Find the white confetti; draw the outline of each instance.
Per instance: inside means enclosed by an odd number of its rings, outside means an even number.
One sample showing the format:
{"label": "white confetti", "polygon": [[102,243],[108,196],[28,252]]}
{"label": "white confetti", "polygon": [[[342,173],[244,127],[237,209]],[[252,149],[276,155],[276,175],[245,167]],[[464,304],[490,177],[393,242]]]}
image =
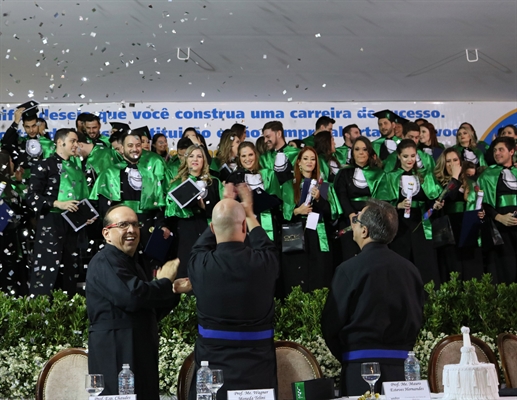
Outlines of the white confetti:
{"label": "white confetti", "polygon": [[321,37],[321,35],[322,34],[318,33],[316,34],[315,35],[316,39],[317,38]]}
{"label": "white confetti", "polygon": [[263,59],[267,59],[267,55],[265,53],[263,56]]}
{"label": "white confetti", "polygon": [[287,99],[288,102],[292,101],[292,97],[291,97]]}
{"label": "white confetti", "polygon": [[363,52],[364,51],[363,48],[360,48],[360,51]]}
{"label": "white confetti", "polygon": [[284,90],[283,92],[284,96],[287,92],[287,90]]}
{"label": "white confetti", "polygon": [[203,91],[201,94],[201,97],[205,97],[205,93]]}
{"label": "white confetti", "polygon": [[15,95],[11,92],[8,93],[10,97],[13,97]]}
{"label": "white confetti", "polygon": [[95,32],[91,32],[90,35],[92,37],[96,37],[96,33]]}
{"label": "white confetti", "polygon": [[87,77],[83,77],[80,79],[84,82],[88,81],[88,78]]}
{"label": "white confetti", "polygon": [[323,85],[322,83],[322,87],[326,87],[326,86],[325,82]]}
{"label": "white confetti", "polygon": [[105,66],[109,66],[110,64],[107,60],[104,64]]}

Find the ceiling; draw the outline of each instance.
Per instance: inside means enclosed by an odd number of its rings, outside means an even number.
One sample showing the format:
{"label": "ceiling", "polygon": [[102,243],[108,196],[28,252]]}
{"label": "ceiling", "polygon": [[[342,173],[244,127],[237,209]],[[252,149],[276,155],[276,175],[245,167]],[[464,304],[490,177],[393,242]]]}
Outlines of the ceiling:
{"label": "ceiling", "polygon": [[[254,0],[166,1],[109,0],[97,1],[71,0],[2,0],[0,4],[0,103],[22,103],[32,98],[45,103],[132,102],[169,101],[174,102],[367,101],[517,101],[517,0],[335,0],[282,0],[268,1]],[[466,49],[472,50],[468,57],[478,62],[467,62]]]}

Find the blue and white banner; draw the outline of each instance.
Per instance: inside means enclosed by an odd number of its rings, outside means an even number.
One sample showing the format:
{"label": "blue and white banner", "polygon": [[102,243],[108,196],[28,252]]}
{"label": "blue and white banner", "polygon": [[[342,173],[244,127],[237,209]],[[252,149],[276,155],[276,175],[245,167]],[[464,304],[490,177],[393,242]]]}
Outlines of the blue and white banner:
{"label": "blue and white banner", "polygon": [[[362,134],[373,140],[380,136],[374,112],[385,109],[390,109],[402,117],[412,120],[424,117],[436,127],[439,141],[448,146],[455,144],[457,127],[463,122],[470,122],[474,127],[480,140],[491,142],[492,136],[500,127],[510,124],[517,125],[517,102],[400,102],[340,103],[331,102],[305,103],[286,102],[268,103],[189,103],[166,102],[168,103],[112,103],[84,104],[80,106],[71,103],[49,104],[41,104],[39,116],[47,120],[51,134],[61,127],[74,127],[77,115],[81,112],[96,113],[101,118],[103,134],[108,135],[110,129],[109,122],[124,122],[135,128],[147,125],[152,134],[161,133],[168,137],[170,148],[175,148],[175,143],[187,127],[194,127],[204,136],[210,148],[215,149],[222,131],[229,128],[236,122],[246,125],[248,140],[255,141],[261,134],[261,129],[266,122],[277,119],[283,123],[286,140],[301,139],[312,134],[315,128],[315,121],[322,116],[328,116],[336,120],[334,131],[337,146],[342,144],[342,128],[350,124],[356,124],[361,128]],[[0,137],[13,121],[15,104],[2,104],[0,110]]]}

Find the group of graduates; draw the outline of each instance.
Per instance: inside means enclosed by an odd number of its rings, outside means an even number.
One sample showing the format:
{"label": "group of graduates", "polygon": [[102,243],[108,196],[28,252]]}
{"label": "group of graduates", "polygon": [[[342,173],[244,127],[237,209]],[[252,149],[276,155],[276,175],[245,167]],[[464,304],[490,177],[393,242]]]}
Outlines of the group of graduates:
{"label": "group of graduates", "polygon": [[[135,210],[141,226],[139,261],[151,280],[155,268],[164,263],[143,252],[156,230],[166,239],[173,235],[166,259],[180,258],[179,278],[186,277],[190,251],[209,223],[213,208],[221,198],[225,183],[247,183],[254,195],[254,209],[264,230],[277,246],[281,265],[276,295],[283,298],[298,284],[305,292],[330,286],[335,267],[360,252],[349,228],[369,197],[385,200],[396,206],[399,218],[398,233],[389,248],[416,264],[425,284],[432,280],[437,285],[447,280],[451,272],[458,271],[462,279],[480,278],[483,273],[491,272],[494,282],[515,282],[517,277],[517,171],[514,166],[516,126],[503,127],[490,146],[478,141],[474,128],[467,122],[458,128],[456,145],[446,149],[438,142],[434,126],[426,120],[407,121],[388,109],[376,113],[381,137],[371,142],[354,123],[343,128],[344,144],[337,148],[334,141],[333,118],[319,117],[314,135],[287,143],[281,121],[270,121],[263,126],[261,137],[254,143],[246,139],[246,127],[238,123],[222,132],[217,152],[209,152],[203,136],[193,128],[185,129],[174,153],[169,151],[167,139],[162,133],[151,136],[148,127],[133,129],[125,123],[111,123],[110,136],[101,135],[101,120],[93,113],[78,114],[75,129],[61,128],[50,139],[46,121],[38,117],[37,103],[29,102],[19,107],[14,114],[14,121],[1,140],[0,163],[0,182],[6,182],[0,209],[0,286],[2,291],[15,295],[46,294],[59,287],[72,295],[83,290],[88,262],[102,246],[102,219],[109,207],[122,203]],[[200,189],[200,195],[185,206],[180,205],[170,194],[189,178]],[[85,198],[99,216],[92,214],[85,226],[76,231],[62,214],[84,213]],[[21,122],[26,135],[18,131]]]}

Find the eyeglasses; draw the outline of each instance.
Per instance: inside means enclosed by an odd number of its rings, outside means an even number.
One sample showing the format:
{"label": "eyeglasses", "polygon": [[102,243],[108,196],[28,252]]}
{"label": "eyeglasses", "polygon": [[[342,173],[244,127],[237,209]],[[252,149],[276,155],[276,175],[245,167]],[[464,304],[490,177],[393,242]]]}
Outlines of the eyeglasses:
{"label": "eyeglasses", "polygon": [[143,227],[143,223],[136,221],[124,221],[120,222],[114,223],[108,225],[103,228],[108,229],[110,229],[116,227],[123,230],[126,230],[131,226],[135,229]]}
{"label": "eyeglasses", "polygon": [[352,223],[355,224],[359,223],[360,224],[364,226],[367,226],[365,225],[361,222],[361,221],[358,216],[353,216],[352,219]]}

